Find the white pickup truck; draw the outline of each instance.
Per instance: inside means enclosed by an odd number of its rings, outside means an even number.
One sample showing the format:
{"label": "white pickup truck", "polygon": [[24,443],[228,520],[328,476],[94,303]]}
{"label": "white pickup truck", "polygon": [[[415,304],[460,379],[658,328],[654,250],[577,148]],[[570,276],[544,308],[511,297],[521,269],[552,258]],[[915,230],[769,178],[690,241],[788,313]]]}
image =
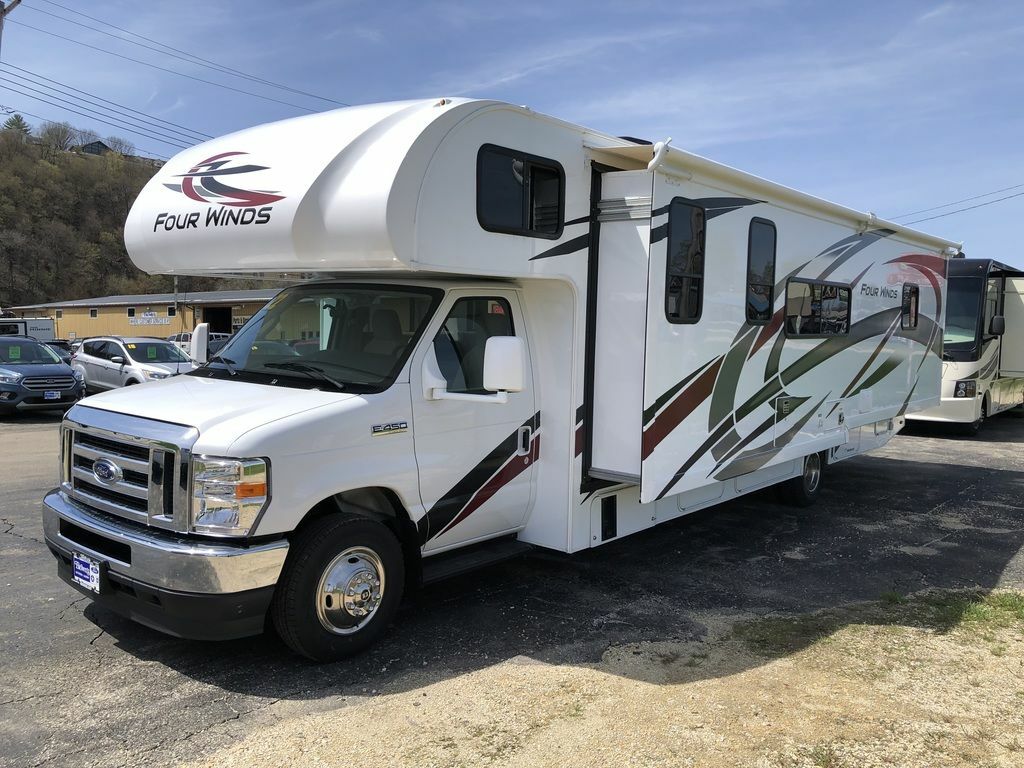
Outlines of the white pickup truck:
{"label": "white pickup truck", "polygon": [[441,99],[354,107],[258,127],[184,151],[160,169],[131,209],[124,235],[133,262],[150,273],[274,277],[291,282],[201,367],[182,376],[88,397],[69,412],[61,430],[60,485],[45,497],[43,527],[61,577],[99,603],[156,629],[190,638],[233,638],[262,632],[268,616],[290,648],[315,660],[334,659],[364,647],[387,629],[407,588],[540,546],[571,554],[766,486],[779,485],[788,501],[808,505],[820,491],[825,465],[883,444],[899,431],[906,413],[938,404],[945,263],[956,245],[808,196],[670,147],[611,137],[499,102]]}

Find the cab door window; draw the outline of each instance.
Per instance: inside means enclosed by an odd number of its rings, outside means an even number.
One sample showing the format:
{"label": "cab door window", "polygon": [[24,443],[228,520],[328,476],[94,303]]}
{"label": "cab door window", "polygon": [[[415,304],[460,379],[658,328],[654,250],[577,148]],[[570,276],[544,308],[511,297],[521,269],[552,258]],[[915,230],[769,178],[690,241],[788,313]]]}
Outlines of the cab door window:
{"label": "cab door window", "polygon": [[511,310],[508,300],[498,297],[473,297],[459,299],[452,307],[433,343],[438,365],[447,382],[447,391],[452,392],[474,394],[486,394],[483,384],[483,371],[484,355],[487,339],[496,336],[513,336],[514,330]]}

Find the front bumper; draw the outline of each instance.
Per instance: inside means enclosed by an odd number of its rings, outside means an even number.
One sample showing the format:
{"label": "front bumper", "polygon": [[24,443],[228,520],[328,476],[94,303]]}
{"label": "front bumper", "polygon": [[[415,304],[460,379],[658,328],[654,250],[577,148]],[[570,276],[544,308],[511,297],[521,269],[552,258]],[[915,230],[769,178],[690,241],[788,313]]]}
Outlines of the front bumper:
{"label": "front bumper", "polygon": [[85,386],[82,384],[72,389],[66,390],[58,390],[61,398],[46,400],[42,391],[27,390],[16,385],[0,388],[0,408],[8,408],[21,410],[50,409],[61,408],[66,409],[70,407],[85,395]]}
{"label": "front bumper", "polygon": [[[59,577],[107,608],[155,629],[180,637],[205,640],[237,638],[262,633],[267,609],[289,549],[284,539],[257,545],[214,543],[187,539],[176,534],[150,529],[83,507],[54,490],[44,498],[43,525],[46,544],[57,559]],[[76,551],[102,563],[101,593],[90,592],[71,581],[71,557]]]}
{"label": "front bumper", "polygon": [[980,418],[982,397],[968,398],[956,398],[950,397],[941,399],[940,405],[918,412],[906,415],[909,420],[949,423],[971,423]]}

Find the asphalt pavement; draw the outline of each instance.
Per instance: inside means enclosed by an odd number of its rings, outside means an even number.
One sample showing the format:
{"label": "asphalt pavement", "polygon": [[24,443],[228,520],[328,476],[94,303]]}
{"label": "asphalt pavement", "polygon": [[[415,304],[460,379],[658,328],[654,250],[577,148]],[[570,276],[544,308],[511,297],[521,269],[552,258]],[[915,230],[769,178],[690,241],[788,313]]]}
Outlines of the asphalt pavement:
{"label": "asphalt pavement", "polygon": [[706,630],[699,617],[710,612],[759,615],[798,613],[929,588],[1024,588],[1024,419],[1009,414],[992,419],[978,438],[967,439],[934,429],[906,431],[880,451],[829,467],[819,504],[800,511],[777,504],[771,491],[757,493],[576,556],[538,553],[431,587],[407,600],[395,627],[375,649],[347,661],[320,667],[296,658],[272,635],[224,643],[200,643],[169,638],[96,607],[56,577],[56,563],[42,542],[41,496],[56,483],[58,416],[36,415],[0,422],[0,680],[0,765],[162,766],[200,757],[265,725],[311,712],[357,707],[370,698],[460,676],[517,656],[561,664],[591,664],[612,645],[702,636]]}

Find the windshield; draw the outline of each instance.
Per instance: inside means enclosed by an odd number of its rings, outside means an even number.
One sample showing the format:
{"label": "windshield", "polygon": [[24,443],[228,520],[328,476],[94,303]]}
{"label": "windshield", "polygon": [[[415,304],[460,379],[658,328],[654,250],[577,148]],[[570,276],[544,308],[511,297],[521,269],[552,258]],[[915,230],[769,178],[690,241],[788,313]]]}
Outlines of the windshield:
{"label": "windshield", "polygon": [[944,335],[944,345],[948,348],[965,350],[975,346],[980,315],[980,305],[984,284],[983,279],[961,277],[948,280],[946,320]]}
{"label": "windshield", "polygon": [[210,366],[225,370],[228,375],[253,374],[261,381],[286,385],[327,387],[366,392],[385,389],[397,375],[441,296],[441,290],[388,285],[350,284],[321,284],[294,287],[283,291],[254,316],[210,361]]}
{"label": "windshield", "polygon": [[187,362],[191,359],[175,345],[168,342],[155,341],[151,342],[126,342],[127,351],[132,360],[138,363],[180,363]]}
{"label": "windshield", "polygon": [[47,346],[36,341],[10,338],[0,338],[0,364],[11,365],[52,364],[61,362],[60,358]]}

